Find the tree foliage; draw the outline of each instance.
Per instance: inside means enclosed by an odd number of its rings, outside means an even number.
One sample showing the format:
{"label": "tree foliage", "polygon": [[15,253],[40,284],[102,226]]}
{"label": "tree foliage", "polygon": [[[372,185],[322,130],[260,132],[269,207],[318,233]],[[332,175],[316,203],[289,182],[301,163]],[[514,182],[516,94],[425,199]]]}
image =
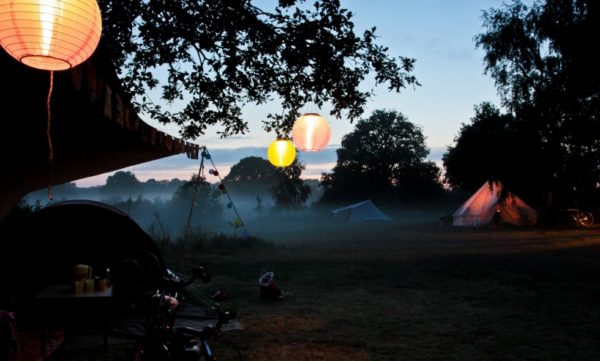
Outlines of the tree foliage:
{"label": "tree foliage", "polygon": [[[418,84],[412,72],[415,59],[402,57],[395,59],[389,56],[388,49],[376,44],[375,27],[358,36],[355,32],[351,12],[341,7],[339,0],[317,0],[310,6],[299,0],[281,0],[270,9],[257,7],[251,0],[230,1],[218,0],[134,0],[130,1],[100,0],[104,23],[103,46],[122,73],[126,88],[133,95],[139,108],[162,123],[178,123],[184,136],[193,138],[204,133],[209,125],[219,125],[223,136],[245,132],[249,128],[241,116],[242,107],[249,103],[261,104],[273,100],[281,102],[282,113],[269,115],[264,122],[265,130],[288,133],[301,108],[308,102],[320,106],[329,101],[332,106],[332,115],[340,117],[344,112],[350,120],[359,117],[371,92],[359,90],[359,84],[372,71],[377,84],[386,84],[390,90],[399,91],[406,86]],[[155,88],[160,91],[163,104],[177,105],[170,110],[147,97],[148,90]]]}
{"label": "tree foliage", "polygon": [[324,189],[323,201],[346,201],[363,199],[369,197],[394,197],[406,199],[414,199],[430,196],[442,190],[439,181],[440,171],[433,162],[425,161],[429,153],[425,143],[425,138],[420,128],[408,121],[404,115],[396,111],[376,110],[369,118],[360,120],[356,124],[355,130],[343,137],[340,149],[337,150],[337,163],[332,172],[322,176],[321,182]]}
{"label": "tree foliage", "polygon": [[520,123],[537,133],[541,168],[536,178],[547,202],[572,203],[577,193],[590,195],[596,192],[600,173],[600,82],[600,68],[593,53],[600,31],[599,2],[591,0],[558,0],[534,1],[530,7],[519,1],[515,1],[500,8],[484,12],[484,26],[487,30],[476,37],[476,44],[486,52],[485,59],[486,72],[492,76],[502,97],[503,103]]}
{"label": "tree foliage", "polygon": [[271,165],[268,160],[260,157],[250,156],[241,159],[239,162],[232,166],[230,172],[223,179],[227,184],[234,183],[239,184],[243,183],[250,184],[270,184],[276,182],[277,178],[276,168]]}
{"label": "tree foliage", "polygon": [[126,171],[117,171],[112,175],[107,177],[105,185],[101,189],[101,193],[106,196],[113,197],[123,198],[136,197],[140,192],[142,187],[140,182],[132,172]]}
{"label": "tree foliage", "polygon": [[506,187],[526,199],[539,200],[535,198],[538,187],[537,180],[543,162],[540,162],[539,139],[536,132],[531,130],[519,121],[510,113],[503,114],[498,108],[489,103],[483,103],[475,107],[475,115],[469,124],[463,124],[455,141],[455,146],[449,147],[443,158],[446,181],[453,187],[473,191],[477,189],[487,180],[501,180]]}
{"label": "tree foliage", "polygon": [[223,207],[218,198],[222,193],[210,185],[203,176],[193,175],[191,179],[183,184],[177,189],[172,198],[172,202],[175,207],[188,211],[194,201],[194,214],[206,216],[218,216],[222,211]]}
{"label": "tree foliage", "polygon": [[172,194],[185,182],[177,178],[174,178],[170,180],[162,179],[164,180],[157,180],[153,178],[149,178],[146,182],[142,182],[142,187],[145,194],[157,195],[161,195]]}
{"label": "tree foliage", "polygon": [[300,177],[302,172],[306,167],[296,159],[290,166],[281,168],[276,168],[277,178],[277,182],[271,189],[271,193],[275,201],[275,207],[284,208],[297,208],[303,205],[311,194],[311,189]]}

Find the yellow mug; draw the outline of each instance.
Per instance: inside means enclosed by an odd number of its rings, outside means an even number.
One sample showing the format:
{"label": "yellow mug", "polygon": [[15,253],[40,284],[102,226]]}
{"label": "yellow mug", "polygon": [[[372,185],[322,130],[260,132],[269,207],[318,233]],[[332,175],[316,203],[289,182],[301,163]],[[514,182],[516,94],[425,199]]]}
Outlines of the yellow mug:
{"label": "yellow mug", "polygon": [[84,291],[85,281],[81,280],[83,281],[75,281],[74,284],[74,292],[76,296],[78,296],[82,295]]}
{"label": "yellow mug", "polygon": [[86,279],[86,280],[82,282],[85,282],[85,292],[87,293],[91,293],[95,291],[95,280],[93,279]]}
{"label": "yellow mug", "polygon": [[83,264],[78,264],[73,267],[73,273],[74,281],[81,281],[86,279],[90,279],[92,275],[92,269],[90,266]]}

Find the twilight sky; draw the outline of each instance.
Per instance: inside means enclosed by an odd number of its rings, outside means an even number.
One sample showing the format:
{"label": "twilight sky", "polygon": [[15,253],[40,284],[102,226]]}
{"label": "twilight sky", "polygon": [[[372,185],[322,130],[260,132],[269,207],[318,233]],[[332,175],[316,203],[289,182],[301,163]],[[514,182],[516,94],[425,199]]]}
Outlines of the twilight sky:
{"label": "twilight sky", "polygon": [[[374,88],[375,94],[368,103],[363,116],[368,117],[374,109],[387,109],[401,111],[411,122],[421,126],[431,150],[430,159],[438,162],[447,146],[451,145],[462,123],[467,123],[474,113],[473,107],[486,100],[500,105],[491,77],[483,74],[483,51],[475,48],[473,37],[483,31],[481,11],[501,6],[502,0],[342,0],[342,5],[354,14],[355,30],[359,33],[373,26],[377,27],[378,43],[387,46],[391,56],[408,56],[416,59],[414,73],[422,86],[404,89],[400,94],[388,92],[385,86]],[[216,136],[216,129],[193,142],[207,146],[221,175],[227,174],[230,167],[242,158],[251,155],[266,157],[266,148],[276,136],[261,129],[261,120],[270,112],[280,112],[280,105],[273,102],[262,106],[249,106],[245,108],[244,114],[249,123],[250,130],[248,134],[222,139]],[[328,119],[332,130],[332,136],[329,147],[322,152],[300,154],[300,159],[307,165],[303,176],[316,179],[322,172],[329,172],[336,160],[335,149],[339,148],[342,136],[352,131],[354,126],[348,120],[331,118],[326,108],[319,110],[308,104],[306,111],[318,111]],[[198,160],[188,160],[185,156],[175,156],[125,169],[134,172],[139,180],[179,178],[187,179],[198,170]],[[79,186],[101,185],[112,172],[76,181]],[[178,129],[148,122],[157,128],[173,135],[178,136]],[[367,79],[363,84],[364,89],[373,89],[373,83]],[[264,0],[255,2],[259,5],[269,2]]]}

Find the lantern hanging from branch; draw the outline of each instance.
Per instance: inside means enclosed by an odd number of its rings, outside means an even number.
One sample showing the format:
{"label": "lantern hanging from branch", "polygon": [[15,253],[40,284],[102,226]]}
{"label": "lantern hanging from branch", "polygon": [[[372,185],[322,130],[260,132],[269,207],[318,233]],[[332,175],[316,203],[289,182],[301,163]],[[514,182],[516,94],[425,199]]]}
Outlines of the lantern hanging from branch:
{"label": "lantern hanging from branch", "polygon": [[286,167],[292,164],[296,156],[296,151],[294,146],[292,142],[288,140],[278,139],[269,145],[267,154],[269,160],[274,166],[281,167]]}
{"label": "lantern hanging from branch", "polygon": [[330,139],[330,128],[325,118],[316,113],[306,113],[297,119],[294,124],[292,129],[293,141],[298,148],[303,151],[319,151],[327,145]]}
{"label": "lantern hanging from branch", "polygon": [[102,28],[101,12],[96,0],[0,0],[0,45],[13,57],[24,64],[34,68],[53,71],[64,70],[74,67],[88,59],[96,49],[100,39]]}

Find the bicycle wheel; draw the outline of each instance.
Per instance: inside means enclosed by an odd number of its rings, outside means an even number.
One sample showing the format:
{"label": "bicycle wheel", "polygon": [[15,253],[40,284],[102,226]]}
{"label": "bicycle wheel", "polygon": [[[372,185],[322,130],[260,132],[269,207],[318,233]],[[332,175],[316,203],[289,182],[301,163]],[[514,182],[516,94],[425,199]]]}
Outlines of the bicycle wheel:
{"label": "bicycle wheel", "polygon": [[582,213],[580,217],[578,217],[578,224],[584,227],[590,227],[594,222],[594,218],[593,214],[589,212],[584,212],[586,213]]}

